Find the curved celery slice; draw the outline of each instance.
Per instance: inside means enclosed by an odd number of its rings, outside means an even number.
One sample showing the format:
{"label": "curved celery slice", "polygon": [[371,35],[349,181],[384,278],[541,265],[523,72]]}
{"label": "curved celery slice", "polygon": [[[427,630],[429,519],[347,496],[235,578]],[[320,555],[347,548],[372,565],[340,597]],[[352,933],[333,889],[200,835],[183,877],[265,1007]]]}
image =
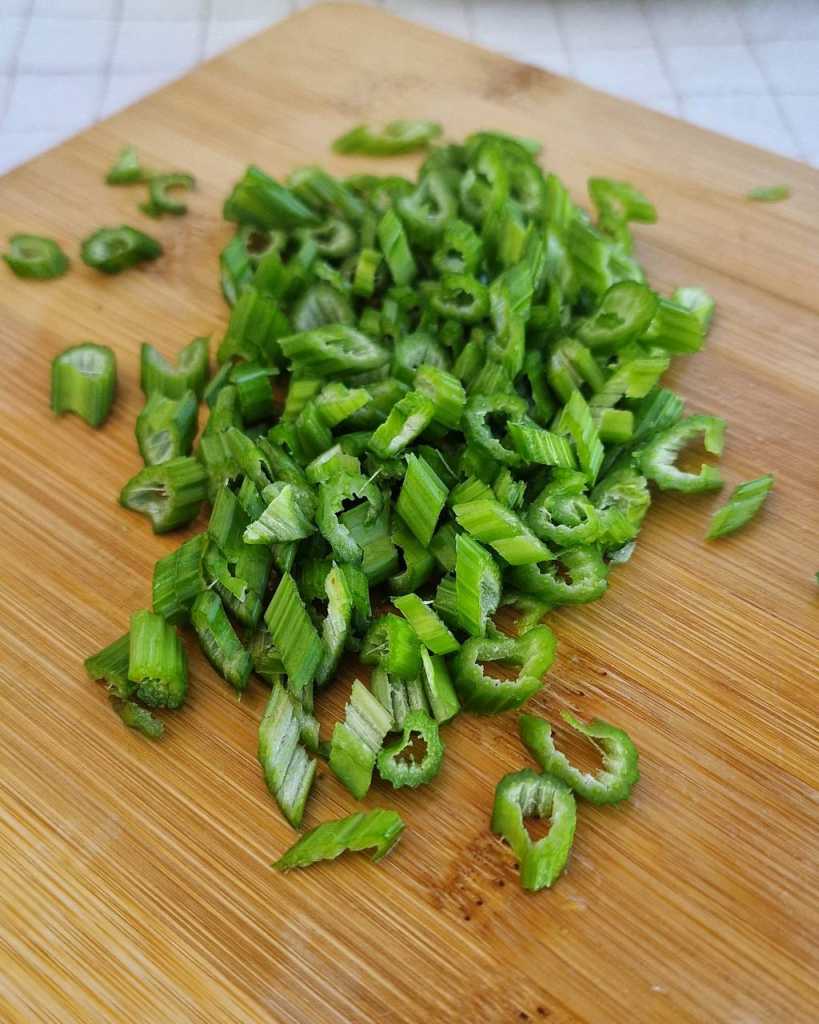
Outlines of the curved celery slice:
{"label": "curved celery slice", "polygon": [[[438,773],[443,762],[444,745],[440,738],[437,722],[423,711],[412,711],[406,715],[403,725],[403,734],[397,741],[382,749],[377,758],[378,771],[382,779],[391,783],[394,788],[410,787],[415,788],[431,781]],[[420,762],[416,761],[411,751],[406,759],[401,757],[405,750],[411,746],[417,735],[425,746],[424,755]]]}
{"label": "curved celery slice", "polygon": [[323,823],[300,838],[273,866],[282,871],[305,867],[322,860],[333,860],[344,852],[373,849],[372,861],[379,861],[389,853],[398,841],[405,826],[399,815],[391,810],[376,809],[368,812],[358,812],[346,818]]}
{"label": "curved celery slice", "polygon": [[[543,686],[543,675],[548,671],[554,659],[556,644],[555,636],[547,626],[538,624],[517,638],[497,634],[493,637],[469,638],[453,658],[453,668],[455,685],[464,709],[483,714],[496,713],[520,706]],[[515,679],[498,679],[486,674],[481,663],[497,660],[519,668]]]}
{"label": "curved celery slice", "polygon": [[509,582],[518,589],[555,607],[566,604],[580,604],[594,601],[604,594],[608,586],[608,569],[597,547],[593,545],[579,545],[555,553],[553,561],[540,565],[527,565],[514,568],[509,572]]}
{"label": "curved celery slice", "polygon": [[562,711],[561,716],[572,729],[589,738],[595,746],[602,749],[603,769],[597,773],[584,772],[572,765],[566,756],[555,748],[549,723],[535,716],[522,715],[518,722],[521,739],[543,771],[557,777],[583,798],[598,804],[614,803],[627,798],[639,778],[638,753],[629,736],[623,731],[599,719],[584,723],[567,711]]}
{"label": "curved celery slice", "polygon": [[687,443],[702,434],[705,451],[715,455],[721,455],[724,445],[725,422],[713,416],[697,415],[682,420],[671,427],[653,436],[640,453],[639,460],[641,470],[648,479],[654,481],[661,490],[674,490],[690,493],[719,489],[724,484],[720,472],[710,464],[703,464],[697,474],[681,471],[675,464],[676,457]]}
{"label": "curved celery slice", "polygon": [[147,397],[157,390],[170,398],[181,398],[187,390],[192,390],[198,398],[202,397],[207,382],[209,355],[209,338],[199,336],[179,351],[175,365],[150,344],[144,342],[141,347],[140,362],[140,386]]}
{"label": "curved celery slice", "polygon": [[[496,787],[491,823],[492,831],[502,836],[510,845],[520,865],[520,878],[523,889],[535,891],[552,885],[565,868],[574,838],[576,822],[576,805],[571,791],[563,782],[549,775],[539,775],[529,769],[506,775]],[[523,820],[532,816],[550,819],[549,835],[533,843]]]}
{"label": "curved celery slice", "polygon": [[197,516],[203,502],[207,497],[208,478],[206,471],[199,461],[189,456],[183,456],[158,465],[146,467],[134,476],[123,488],[120,495],[120,503],[125,507],[141,513],[150,519],[155,533],[163,533],[189,522]]}
{"label": "curved celery slice", "polygon": [[51,408],[59,415],[65,412],[72,412],[80,416],[93,427],[99,427],[108,416],[116,394],[117,380],[116,360],[113,352],[109,347],[87,342],[65,350],[53,360],[51,370]]}

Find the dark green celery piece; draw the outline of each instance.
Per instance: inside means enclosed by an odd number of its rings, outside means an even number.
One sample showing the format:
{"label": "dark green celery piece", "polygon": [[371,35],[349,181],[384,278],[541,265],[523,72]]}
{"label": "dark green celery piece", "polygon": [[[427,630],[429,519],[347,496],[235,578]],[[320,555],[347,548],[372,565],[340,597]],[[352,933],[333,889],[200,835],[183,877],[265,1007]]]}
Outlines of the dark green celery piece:
{"label": "dark green celery piece", "polygon": [[640,467],[644,475],[662,490],[675,490],[689,493],[719,489],[724,484],[721,475],[714,466],[703,464],[697,474],[679,470],[675,464],[676,457],[687,443],[702,435],[705,449],[708,453],[720,456],[723,450],[725,425],[723,420],[710,416],[701,415],[688,417],[665,430],[654,435],[642,449],[639,458]]}
{"label": "dark green celery piece", "polygon": [[502,589],[500,570],[489,552],[468,535],[460,534],[456,537],[456,561],[455,574],[456,616],[461,627],[472,636],[484,636],[488,621],[499,605]]}
{"label": "dark green celery piece", "polygon": [[651,323],[658,309],[658,297],[644,284],[633,281],[623,281],[615,284],[603,295],[595,313],[578,327],[577,334],[580,340],[597,352],[614,351],[643,336]]}
{"label": "dark green celery piece", "polygon": [[332,860],[347,851],[373,850],[372,861],[377,862],[387,855],[399,840],[405,826],[397,812],[391,810],[375,809],[368,812],[358,812],[345,818],[323,823],[303,835],[273,866],[280,871],[306,867],[323,860]]}
{"label": "dark green celery piece", "polygon": [[343,324],[352,326],[355,322],[352,306],[347,298],[335,288],[323,282],[318,282],[305,290],[294,306],[291,318],[292,329],[296,332],[306,332],[330,324]]}
{"label": "dark green celery piece", "polygon": [[[380,751],[377,760],[379,775],[395,788],[409,787],[416,788],[431,781],[438,773],[443,762],[444,745],[440,738],[437,722],[423,711],[412,711],[405,716],[403,727],[403,734],[398,740]],[[415,760],[411,749],[416,737],[424,744],[424,754],[420,761]],[[410,747],[408,758],[400,757]]]}
{"label": "dark green celery piece", "polygon": [[62,276],[69,269],[69,260],[56,241],[39,236],[24,234],[16,234],[9,237],[9,252],[2,255],[4,259],[16,276],[29,279],[47,280]]}
{"label": "dark green celery piece", "polygon": [[139,449],[146,466],[157,465],[181,456],[189,455],[197,429],[198,401],[193,391],[189,390],[177,399],[167,397],[159,391],[150,392],[146,403],[136,420],[136,436]]}
{"label": "dark green celery piece", "polygon": [[274,397],[270,379],[277,373],[276,367],[250,362],[244,362],[235,366],[230,373],[230,383],[235,387],[240,415],[243,423],[249,425],[270,419],[274,414]]}
{"label": "dark green celery piece", "polygon": [[94,680],[103,679],[111,696],[127,701],[134,693],[138,685],[131,681],[128,675],[130,644],[130,635],[126,633],[96,654],[86,659],[84,665],[87,673]]}
{"label": "dark green celery piece", "polygon": [[312,686],[323,655],[322,642],[307,612],[294,579],[289,573],[284,573],[265,613],[265,622],[286,669],[290,693],[308,709],[312,708],[313,699]]}
{"label": "dark green celery piece", "polygon": [[[603,511],[597,508],[586,491],[587,479],[585,474],[574,470],[559,469],[554,471],[550,480],[529,505],[527,517],[530,527],[537,536],[559,548],[565,548],[595,543],[605,530]],[[602,495],[604,486],[600,485]]]}
{"label": "dark green celery piece", "polygon": [[604,451],[588,405],[580,392],[575,390],[559,415],[557,431],[570,434],[574,442],[578,460],[581,468],[592,483],[596,479],[604,458]]}
{"label": "dark green celery piece", "polygon": [[360,654],[361,661],[366,664],[379,666],[390,675],[402,679],[413,679],[419,676],[421,665],[421,651],[418,637],[409,622],[392,614],[388,613],[375,620],[364,639]]}
{"label": "dark green celery piece", "polygon": [[479,395],[469,398],[463,416],[463,429],[467,439],[478,451],[501,464],[516,467],[522,465],[522,458],[518,453],[504,444],[504,436],[498,437],[493,425],[497,421],[503,424],[502,430],[512,420],[517,420],[526,414],[526,401],[517,395],[507,394],[496,394],[491,396]]}
{"label": "dark green celery piece", "polygon": [[393,376],[407,384],[412,384],[418,368],[424,364],[445,369],[449,363],[448,354],[428,330],[419,330],[415,332],[399,336],[394,345],[391,370]]}
{"label": "dark green celery piece", "polygon": [[291,173],[287,181],[289,189],[309,206],[319,213],[327,211],[336,216],[344,217],[354,224],[360,223],[366,217],[367,207],[363,200],[349,187],[317,166],[309,166],[297,170]]}
{"label": "dark green celery piece", "polygon": [[389,578],[388,584],[391,591],[397,594],[406,594],[414,592],[425,584],[435,570],[436,564],[434,557],[427,547],[421,544],[399,516],[393,516],[391,538],[400,551],[404,567]]}
{"label": "dark green celery piece", "polygon": [[187,204],[173,197],[171,193],[182,190],[189,191],[195,187],[195,178],[185,171],[150,175],[148,182],[148,190],[149,194],[147,202],[140,205],[140,209],[149,216],[160,218],[166,213],[174,215],[184,215],[188,209]]}
{"label": "dark green celery piece", "polygon": [[157,466],[146,467],[137,473],[122,489],[119,500],[124,507],[137,511],[150,518],[154,533],[163,533],[188,523],[197,516],[203,502],[207,497],[207,474],[202,464],[192,457],[179,457]]}
{"label": "dark green celery piece", "polygon": [[441,276],[439,287],[433,294],[431,302],[433,308],[441,317],[450,318],[466,324],[475,324],[486,318],[490,309],[489,290],[473,276],[469,274],[447,272]]}
{"label": "dark green celery piece", "polygon": [[244,224],[250,224],[269,229],[289,229],[318,223],[319,219],[315,212],[308,206],[291,190],[281,185],[257,167],[250,165],[243,177],[236,185],[224,205],[224,215],[226,219]]}
{"label": "dark green celery piece", "polygon": [[713,514],[710,527],[706,536],[710,541],[734,532],[746,525],[759,511],[774,483],[773,474],[767,474],[753,480],[740,484],[732,493],[727,503]]}
{"label": "dark green celery piece", "polygon": [[157,561],[154,566],[152,585],[152,610],[173,624],[183,624],[189,621],[191,608],[196,598],[205,588],[202,561],[207,541],[207,534],[201,533],[187,540],[175,550]]}
{"label": "dark green celery piece", "polygon": [[383,506],[383,496],[376,486],[359,473],[353,474],[342,473],[319,484],[316,524],[322,535],[331,547],[339,561],[360,565],[364,557],[364,546],[357,538],[353,529],[346,521],[351,509],[343,513],[345,503],[360,502],[355,508],[362,510],[357,519],[363,528],[374,524]]}
{"label": "dark green celery piece", "polygon": [[107,274],[116,274],[141,262],[156,260],[163,252],[161,244],[143,232],[126,225],[115,228],[101,228],[83,240],[81,247],[81,258],[86,265]]}
{"label": "dark green celery piece", "polygon": [[289,331],[289,324],[277,301],[264,294],[251,285],[245,289],[232,309],[227,330],[219,346],[217,356],[220,363],[236,358],[267,366],[276,366],[282,362],[280,338]]}
{"label": "dark green celery piece", "polygon": [[164,723],[158,719],[147,709],[132,701],[124,701],[113,699],[112,704],[116,712],[125,725],[150,739],[157,740],[161,738],[164,733]]}
{"label": "dark green celery piece", "polygon": [[443,132],[440,123],[427,120],[397,120],[387,123],[382,129],[374,129],[364,124],[358,125],[334,141],[332,150],[341,154],[359,154],[373,156],[388,156],[404,154],[425,148]]}
{"label": "dark green celery piece", "polygon": [[389,353],[365,335],[349,326],[341,324],[332,324],[279,339],[281,347],[293,370],[321,378],[342,375],[358,374],[385,366],[389,360]]}
{"label": "dark green celery piece", "polygon": [[302,493],[291,484],[276,483],[265,488],[262,494],[263,501],[267,502],[266,506],[259,516],[249,523],[243,534],[244,544],[255,545],[266,545],[289,542],[303,539],[315,531],[311,506],[305,507]]}
{"label": "dark green celery piece", "polygon": [[426,396],[433,404],[433,422],[451,430],[459,429],[466,400],[466,396],[463,386],[457,377],[438,366],[423,364],[418,369],[414,377],[413,383],[415,390]]}
{"label": "dark green celery piece", "polygon": [[114,163],[106,174],[105,182],[110,185],[126,185],[144,182],[149,177],[148,173],[140,164],[136,148],[132,145],[127,145],[119,153]]}
{"label": "dark green celery piece", "polygon": [[399,198],[396,205],[397,210],[413,243],[424,249],[431,249],[439,242],[448,224],[457,214],[457,199],[450,186],[445,175],[433,170],[421,177],[416,188],[411,194]]}
{"label": "dark green celery piece", "polygon": [[239,639],[226,614],[219,595],[212,590],[204,590],[198,594],[191,609],[191,622],[204,652],[216,671],[240,694],[246,689],[252,666],[251,656]]}
{"label": "dark green celery piece", "polygon": [[136,687],[133,694],[136,699],[151,708],[178,708],[183,704],[187,693],[188,675],[186,654],[175,628],[158,615],[145,609],[131,615],[128,678]]}
{"label": "dark green celery piece", "polygon": [[[499,633],[485,637],[473,637],[467,640],[453,658],[452,664],[455,686],[464,709],[482,714],[493,714],[519,707],[542,688],[544,675],[551,666],[555,656],[556,638],[546,625],[537,625],[518,637],[509,637]],[[501,662],[519,670],[514,678],[501,679],[488,675],[482,666],[484,662]]]}
{"label": "dark green celery piece", "polygon": [[266,784],[288,822],[296,829],[300,826],[316,770],[316,761],[309,757],[301,741],[302,725],[305,713],[300,703],[275,680],[259,726],[258,743],[258,757]]}
{"label": "dark green celery piece", "polygon": [[179,351],[175,367],[156,349],[150,344],[142,343],[140,355],[140,386],[147,397],[157,391],[171,398],[180,398],[189,390],[193,391],[197,398],[201,398],[207,382],[208,374],[208,360],[209,338],[200,336]]}
{"label": "dark green celery piece", "polygon": [[599,719],[584,724],[568,711],[561,711],[562,718],[573,730],[589,738],[596,748],[602,751],[602,770],[596,773],[582,771],[573,765],[564,754],[555,748],[550,725],[543,719],[530,715],[522,715],[518,722],[521,739],[544,772],[559,779],[583,798],[597,804],[615,803],[628,798],[639,777],[638,752],[627,733]]}
{"label": "dark green celery piece", "polygon": [[382,217],[377,226],[377,236],[380,247],[394,282],[398,285],[407,285],[413,280],[417,273],[417,267],[403,226],[400,219],[393,209],[388,209]]}
{"label": "dark green celery piece", "polygon": [[59,415],[65,412],[72,412],[80,416],[93,427],[99,427],[108,416],[115,397],[117,385],[117,372],[115,355],[109,347],[87,342],[65,350],[52,361],[51,372],[51,408]]}
{"label": "dark green celery piece", "polygon": [[220,391],[212,408],[200,439],[198,451],[198,457],[205,467],[209,480],[209,498],[213,502],[220,488],[232,479],[238,476],[240,471],[228,439],[227,432],[228,427],[242,428],[242,420],[238,405],[238,394],[235,386],[227,385]]}
{"label": "dark green celery piece", "polygon": [[270,684],[276,682],[285,683],[285,669],[271,636],[266,627],[260,626],[251,633],[247,641],[248,650],[250,654],[254,671],[264,680]]}
{"label": "dark green celery piece", "polygon": [[[561,781],[549,775],[526,770],[503,776],[496,789],[490,829],[508,842],[520,866],[520,878],[522,887],[527,890],[536,891],[552,885],[564,870],[572,847],[576,823],[576,805],[571,790]],[[525,825],[525,819],[530,817],[549,818],[550,826],[548,834],[537,841],[533,841]]]}
{"label": "dark green celery piece", "polygon": [[508,578],[513,587],[555,607],[562,605],[587,603],[598,599],[604,594],[608,586],[608,569],[596,545],[578,545],[556,552],[552,561],[538,565],[523,565],[511,570]]}
{"label": "dark green celery piece", "polygon": [[329,767],[356,799],[362,799],[370,788],[373,770],[384,739],[391,726],[391,716],[377,699],[359,680],[354,680],[349,701],[346,706],[344,721],[335,724],[329,752]]}
{"label": "dark green celery piece", "polygon": [[253,627],[257,625],[263,609],[262,601],[267,585],[274,553],[269,546],[244,544],[242,536],[250,521],[246,507],[262,513],[264,503],[251,483],[245,479],[237,497],[227,486],[217,493],[208,528],[209,543],[204,553],[203,564],[207,577],[215,586],[222,600],[242,624]]}

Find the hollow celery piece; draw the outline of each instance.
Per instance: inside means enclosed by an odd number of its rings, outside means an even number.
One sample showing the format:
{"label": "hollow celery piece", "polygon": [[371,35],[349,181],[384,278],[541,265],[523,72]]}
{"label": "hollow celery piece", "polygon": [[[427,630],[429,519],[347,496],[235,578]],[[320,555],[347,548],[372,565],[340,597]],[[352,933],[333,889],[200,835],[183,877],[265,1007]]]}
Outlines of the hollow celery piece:
{"label": "hollow celery piece", "polygon": [[196,394],[197,398],[201,398],[207,382],[208,374],[208,360],[209,338],[199,336],[179,351],[175,366],[151,345],[147,343],[142,343],[140,355],[140,387],[148,397],[156,390],[170,398],[181,398],[189,388]]}
{"label": "hollow celery piece", "polygon": [[300,740],[304,713],[301,704],[289,694],[279,682],[274,681],[264,713],[259,725],[258,742],[258,757],[266,784],[288,822],[295,828],[300,827],[305,807],[316,772],[316,761],[310,757]]}
{"label": "hollow celery piece", "polygon": [[115,355],[109,347],[87,342],[65,350],[52,361],[51,372],[51,407],[58,416],[65,412],[72,412],[80,416],[93,427],[99,427],[108,416],[115,397],[117,384],[117,372]]}
{"label": "hollow celery piece", "polygon": [[192,457],[179,457],[157,466],[146,467],[136,474],[123,488],[120,495],[120,503],[125,507],[141,513],[150,519],[154,533],[164,533],[187,523],[197,516],[203,502],[207,497],[207,474],[202,464]]}
{"label": "hollow celery piece", "polygon": [[142,609],[131,616],[129,635],[130,639],[128,677],[135,685],[134,697],[151,708],[178,708],[183,704],[187,693],[188,677],[187,658],[181,641],[174,627],[157,614]]}
{"label": "hollow celery piece", "polygon": [[307,867],[321,860],[332,860],[347,851],[374,850],[371,859],[376,863],[388,854],[398,842],[405,826],[397,811],[376,809],[368,812],[358,812],[343,819],[325,822],[304,834],[273,866],[281,871]]}
{"label": "hollow celery piece", "polygon": [[126,225],[115,228],[101,228],[82,241],[81,248],[81,259],[87,266],[107,274],[117,274],[140,263],[157,259],[163,251],[161,244],[145,233]]}
{"label": "hollow celery piece", "polygon": [[[455,686],[463,708],[481,714],[493,714],[519,707],[543,687],[543,676],[553,663],[556,647],[556,637],[546,625],[537,625],[518,637],[510,637],[497,633],[491,637],[468,639],[454,657],[452,663]],[[485,673],[481,663],[489,661],[502,661],[518,667],[518,675],[513,679],[497,679]]]}
{"label": "hollow celery piece", "polygon": [[362,799],[370,787],[377,756],[391,725],[391,716],[379,701],[358,679],[352,685],[351,695],[345,710],[345,720],[335,724],[330,747],[329,767],[356,799]]}
{"label": "hollow celery piece", "polygon": [[564,548],[595,543],[606,529],[601,512],[593,503],[586,491],[587,480],[584,473],[574,470],[554,470],[550,480],[529,505],[528,522],[534,533],[545,541],[559,548]]}
{"label": "hollow celery piece", "polygon": [[9,252],[1,255],[16,276],[28,279],[49,280],[64,275],[69,267],[69,261],[57,242],[51,239],[25,234],[14,234],[9,239]]}
{"label": "hollow celery piece", "polygon": [[[396,741],[380,751],[377,758],[378,771],[381,778],[389,782],[395,789],[405,787],[416,788],[431,781],[438,773],[443,762],[444,745],[440,737],[437,722],[423,711],[412,711],[405,717],[402,736]],[[425,744],[425,752],[420,762],[415,760],[412,752],[406,760],[400,756],[413,742],[416,735]]]}
{"label": "hollow celery piece", "polygon": [[673,490],[691,493],[720,489],[724,483],[719,470],[708,464],[702,464],[699,473],[695,474],[679,470],[675,464],[676,457],[687,443],[702,434],[705,450],[710,454],[721,455],[724,445],[725,422],[713,416],[699,415],[685,418],[666,430],[654,435],[640,452],[639,463],[642,473],[662,490]]}
{"label": "hollow celery piece", "polygon": [[602,753],[602,770],[596,773],[585,772],[572,765],[566,756],[555,748],[549,723],[537,716],[523,715],[518,720],[520,736],[526,747],[545,772],[559,779],[583,798],[597,804],[615,803],[628,798],[639,777],[638,752],[627,733],[599,719],[584,724],[568,711],[561,711],[561,717],[572,729],[588,738]]}
{"label": "hollow celery piece", "polygon": [[407,620],[423,645],[434,654],[445,655],[456,651],[460,645],[452,633],[429,605],[414,593],[392,597],[393,603]]}
{"label": "hollow celery piece", "polygon": [[196,598],[205,588],[202,561],[207,541],[207,534],[201,533],[186,541],[179,548],[155,562],[152,583],[152,610],[171,624],[183,624],[189,621],[191,608]]}
{"label": "hollow celery piece", "polygon": [[555,552],[553,561],[539,565],[528,565],[516,567],[509,572],[508,581],[517,589],[555,607],[567,604],[581,604],[597,600],[606,592],[608,585],[608,569],[597,545],[579,545]]}
{"label": "hollow celery piece", "polygon": [[239,639],[226,614],[219,595],[212,590],[206,590],[199,593],[192,606],[190,616],[192,624],[204,652],[216,671],[240,694],[246,689],[252,667],[252,658]]}
{"label": "hollow celery piece", "polygon": [[[496,789],[490,829],[507,841],[520,865],[520,881],[524,889],[534,891],[551,886],[565,869],[573,842],[576,823],[576,805],[571,790],[560,780],[548,775],[540,775],[528,769],[503,776]],[[533,843],[523,819],[533,816],[550,818],[549,834]]]}
{"label": "hollow celery piece", "polygon": [[289,690],[307,709],[311,709],[313,702],[312,687],[323,653],[321,640],[308,614],[294,579],[289,573],[284,573],[265,613],[265,622],[287,671]]}
{"label": "hollow celery piece", "polygon": [[187,204],[180,200],[173,198],[172,193],[179,191],[191,191],[195,186],[195,178],[184,171],[151,175],[148,181],[148,187],[149,195],[148,200],[139,206],[142,211],[152,217],[159,218],[165,214],[184,215],[188,209]]}
{"label": "hollow celery piece", "polygon": [[400,516],[393,516],[391,538],[401,553],[404,565],[403,569],[389,578],[388,585],[395,594],[406,594],[414,592],[425,584],[435,570],[436,565],[435,558],[428,549],[419,542]]}
{"label": "hollow celery piece", "polygon": [[500,570],[489,552],[468,535],[459,534],[456,538],[455,596],[456,600],[455,612],[460,626],[472,636],[485,636],[488,621],[499,605],[502,588]]}
{"label": "hollow celery piece", "polygon": [[169,398],[159,391],[152,392],[137,418],[135,430],[140,453],[146,465],[157,465],[181,456],[189,455],[197,429],[198,401],[193,391],[189,390],[177,399]]}
{"label": "hollow celery piece", "polygon": [[95,680],[103,679],[110,694],[114,697],[125,700],[131,697],[137,688],[137,684],[131,681],[128,676],[130,637],[127,633],[84,661],[84,666],[89,676]]}
{"label": "hollow celery piece", "polygon": [[773,486],[774,478],[771,473],[741,484],[733,491],[727,503],[713,514],[709,530],[705,539],[713,540],[731,533],[747,525],[761,508]]}

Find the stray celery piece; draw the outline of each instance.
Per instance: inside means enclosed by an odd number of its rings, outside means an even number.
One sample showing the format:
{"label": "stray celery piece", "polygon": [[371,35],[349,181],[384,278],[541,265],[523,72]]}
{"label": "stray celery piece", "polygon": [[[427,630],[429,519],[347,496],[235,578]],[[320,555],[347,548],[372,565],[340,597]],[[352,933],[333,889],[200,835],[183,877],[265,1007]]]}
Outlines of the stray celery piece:
{"label": "stray celery piece", "polygon": [[688,442],[702,434],[705,449],[709,454],[721,455],[724,445],[725,424],[723,420],[711,416],[700,415],[689,417],[654,435],[642,449],[639,458],[640,468],[645,476],[656,483],[661,490],[675,490],[689,493],[719,489],[724,485],[719,469],[704,463],[697,474],[679,470],[675,464],[676,457]]}
{"label": "stray celery piece", "polygon": [[191,609],[190,618],[204,652],[217,672],[240,694],[246,689],[252,666],[251,656],[239,639],[226,614],[219,595],[212,590],[204,590],[198,594]]}
{"label": "stray celery piece", "polygon": [[735,488],[727,503],[713,514],[710,527],[706,537],[710,540],[716,539],[731,533],[747,525],[759,511],[774,483],[773,474],[767,474],[763,476],[741,484]]}
{"label": "stray celery piece", "polygon": [[109,347],[87,342],[65,350],[52,361],[51,372],[51,406],[55,413],[72,412],[80,416],[93,427],[99,427],[108,416],[116,393],[117,379],[116,359],[113,352]]}
{"label": "stray celery piece", "polygon": [[184,215],[188,209],[187,205],[183,202],[173,198],[171,193],[178,190],[192,190],[195,186],[195,180],[191,174],[180,172],[151,175],[148,181],[149,198],[146,203],[141,204],[140,209],[150,216],[158,218],[166,213],[174,215]]}
{"label": "stray celery piece", "polygon": [[192,457],[179,457],[157,466],[149,466],[138,472],[123,488],[120,494],[120,504],[149,517],[154,533],[164,533],[189,522],[197,516],[202,504],[207,497],[207,473],[200,463]]}
{"label": "stray celery piece", "polygon": [[784,200],[790,197],[791,193],[791,188],[787,185],[776,185],[774,186],[761,186],[753,188],[746,194],[746,198],[751,201],[764,202],[776,202]]}
{"label": "stray celery piece", "polygon": [[358,679],[353,682],[350,699],[345,710],[345,720],[335,725],[330,746],[329,767],[356,799],[362,799],[370,788],[373,770],[384,739],[391,726],[391,716],[380,702]]}
{"label": "stray celery piece", "polygon": [[197,429],[198,401],[193,391],[189,390],[177,399],[169,398],[158,391],[151,392],[136,422],[136,436],[139,449],[146,466],[157,465],[181,456],[189,455]]}
{"label": "stray celery piece", "polygon": [[273,866],[281,871],[307,867],[322,860],[332,860],[347,851],[355,852],[373,849],[372,860],[377,862],[387,855],[399,840],[405,826],[397,812],[391,810],[376,809],[366,812],[357,812],[343,819],[325,822],[304,834]]}
{"label": "stray celery piece", "polygon": [[103,679],[111,696],[124,700],[132,696],[136,689],[136,684],[130,680],[128,674],[130,643],[130,635],[126,633],[96,654],[86,659],[84,665],[89,676],[94,680]]}
{"label": "stray celery piece", "polygon": [[140,362],[140,386],[146,396],[150,396],[155,390],[171,398],[179,398],[188,390],[193,390],[197,398],[201,398],[207,382],[208,372],[208,357],[209,339],[205,337],[198,337],[179,351],[175,366],[150,344],[143,343],[141,347]]}
{"label": "stray celery piece", "polygon": [[186,654],[175,628],[160,616],[144,609],[131,615],[128,677],[135,685],[134,697],[151,708],[178,708],[183,704],[187,693],[188,675]]}
{"label": "stray celery piece", "polygon": [[397,120],[387,124],[380,130],[375,130],[364,124],[358,125],[338,138],[333,143],[333,151],[342,154],[359,154],[373,156],[389,156],[403,154],[425,148],[442,133],[441,125],[436,122],[425,120]]}
{"label": "stray celery piece", "polygon": [[110,185],[124,185],[140,183],[146,180],[148,175],[140,163],[136,149],[133,145],[127,145],[120,152],[116,160],[107,173],[104,181]]}
{"label": "stray celery piece", "polygon": [[126,225],[115,228],[101,228],[82,241],[81,248],[81,258],[86,265],[107,274],[116,274],[141,262],[156,260],[163,252],[161,244],[143,232]]}
{"label": "stray celery piece", "polygon": [[114,699],[112,703],[115,711],[126,726],[140,733],[148,738],[156,740],[161,738],[164,733],[164,723],[158,719],[147,709],[132,701],[122,701]]}
{"label": "stray celery piece", "polygon": [[304,712],[300,703],[287,692],[279,682],[273,681],[269,699],[259,726],[258,741],[258,757],[266,784],[288,822],[296,829],[300,826],[316,770],[316,761],[309,757],[301,739]]}
{"label": "stray celery piece", "polygon": [[4,259],[16,276],[30,279],[49,280],[63,275],[69,269],[69,261],[57,242],[40,236],[16,234],[9,238],[9,252],[2,255]]}

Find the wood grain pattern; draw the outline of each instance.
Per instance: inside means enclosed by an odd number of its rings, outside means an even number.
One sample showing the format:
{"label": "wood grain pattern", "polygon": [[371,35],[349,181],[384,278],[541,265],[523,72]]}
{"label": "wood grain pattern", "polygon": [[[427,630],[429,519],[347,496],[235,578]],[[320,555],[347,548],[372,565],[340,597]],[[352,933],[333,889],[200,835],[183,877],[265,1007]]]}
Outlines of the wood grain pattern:
{"label": "wood grain pattern", "polygon": [[[134,190],[104,188],[100,176],[121,144],[133,142],[151,166],[190,168],[201,182],[188,217],[151,225],[168,249],[158,263],[107,281],[78,263],[63,280],[41,286],[0,274],[0,509],[0,1019],[10,1024],[132,1022],[518,1022],[809,1022],[819,1018],[817,607],[819,324],[819,174],[370,10],[328,6],[290,20],[0,181],[0,235],[25,230],[56,236],[75,254],[79,239],[102,223],[140,222]],[[511,715],[485,721],[465,716],[448,730],[445,769],[426,793],[394,794],[377,784],[365,803],[394,805],[408,820],[405,840],[382,866],[354,857],[283,879],[268,867],[293,837],[264,790],[255,759],[255,735],[265,692],[257,684],[240,704],[197,654],[192,657],[192,698],[156,746],[122,729],[82,670],[82,658],[124,630],[129,610],[148,604],[152,563],[179,539],[151,537],[143,519],[116,507],[117,490],[139,465],[131,428],[140,404],[136,353],[143,338],[172,353],[196,334],[222,331],[226,311],[217,289],[216,255],[229,234],[219,215],[221,199],[250,159],[278,175],[308,161],[347,171],[370,165],[329,154],[330,140],[353,121],[440,115],[455,138],[482,127],[500,127],[543,139],[548,161],[580,197],[590,172],[631,179],[657,202],[661,223],[639,232],[639,251],[657,287],[703,283],[718,299],[718,318],[706,351],[676,364],[670,378],[696,410],[717,412],[730,422],[724,468],[730,485],[772,469],[778,483],[762,517],[742,535],[706,546],[707,516],[721,497],[657,498],[632,563],[618,571],[604,601],[553,616],[560,643],[550,689],[532,703],[553,720],[562,705],[623,724],[641,749],[643,778],[627,807],[581,809],[570,870],[553,891],[532,897],[519,891],[510,854],[487,831],[493,786],[502,773],[528,764]],[[119,357],[121,393],[107,428],[94,433],[74,417],[55,422],[47,407],[48,362],[63,346],[88,338],[112,345]],[[351,811],[353,800],[324,772],[309,806],[306,825]],[[750,186],[791,182],[793,199],[773,207],[742,200]],[[321,708],[327,723],[339,716],[352,666]]]}

